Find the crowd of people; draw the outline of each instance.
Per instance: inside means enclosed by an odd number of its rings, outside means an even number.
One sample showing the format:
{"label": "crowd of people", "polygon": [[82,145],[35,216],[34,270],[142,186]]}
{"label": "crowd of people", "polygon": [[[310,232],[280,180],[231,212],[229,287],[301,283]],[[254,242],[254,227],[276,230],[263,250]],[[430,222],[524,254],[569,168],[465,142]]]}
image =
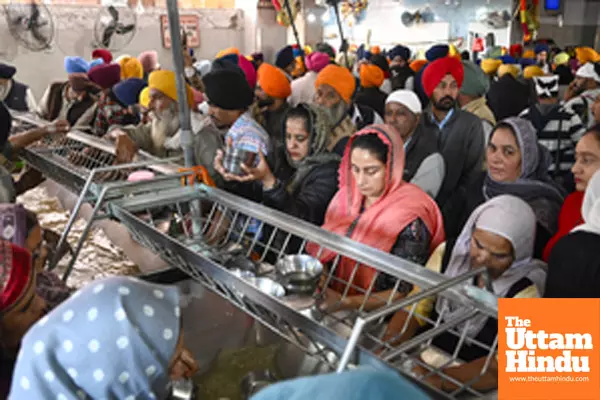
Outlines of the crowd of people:
{"label": "crowd of people", "polygon": [[[185,53],[186,94],[179,97],[175,72],[161,68],[155,51],[116,57],[106,50],[96,49],[89,60],[66,56],[64,80],[52,82],[38,102],[25,82],[15,81],[16,68],[0,63],[0,189],[3,230],[0,248],[0,326],[1,398],[10,391],[13,398],[167,398],[168,380],[192,375],[198,367],[183,344],[177,289],[120,277],[92,283],[74,294],[43,265],[53,249],[33,214],[15,203],[16,196],[41,182],[42,175],[30,168],[16,182],[11,175],[20,149],[43,138],[77,129],[113,142],[126,163],[141,149],[162,158],[182,154],[179,106],[190,107],[194,163],[204,166],[217,187],[275,209],[361,243],[433,269],[450,279],[478,267],[487,267],[492,284],[477,276],[472,284],[490,290],[498,297],[600,297],[600,256],[593,250],[600,241],[600,57],[590,48],[552,48],[545,43],[489,50],[487,59],[473,60],[447,45],[434,45],[420,59],[402,44],[386,51],[361,46],[349,55],[337,54],[331,46],[320,42],[310,54],[288,45],[279,51],[272,65],[259,52],[245,57],[237,48],[224,49],[212,60],[199,60]],[[325,295],[342,300],[345,308],[372,310],[382,305],[374,296],[365,300],[365,291],[396,299],[416,290],[412,285],[400,284],[364,265],[356,271],[353,261],[342,258],[334,274],[359,290],[349,290],[333,280]],[[313,398],[317,385],[341,385],[349,391],[345,398],[361,394],[361,385],[379,385],[382,398],[400,384],[385,376],[354,373],[277,384],[256,398]],[[460,349],[461,365],[446,366],[444,372],[460,382],[469,382],[479,374],[488,354],[467,344]],[[425,327],[424,320],[400,310],[389,322],[385,336],[394,339],[408,320],[409,329],[394,341],[405,341]],[[48,121],[48,126],[12,136],[10,110],[31,112]],[[466,327],[468,336],[490,346],[498,333],[495,318],[477,320]],[[460,312],[460,305],[442,298],[429,300],[429,318],[451,319]],[[497,387],[497,366],[495,359],[475,386],[482,391]],[[305,250],[328,265],[338,254],[308,244]],[[452,355],[457,341],[443,335],[434,339],[435,346]],[[457,386],[430,375],[428,383],[450,393]],[[420,398],[415,388],[402,384],[408,398]]]}

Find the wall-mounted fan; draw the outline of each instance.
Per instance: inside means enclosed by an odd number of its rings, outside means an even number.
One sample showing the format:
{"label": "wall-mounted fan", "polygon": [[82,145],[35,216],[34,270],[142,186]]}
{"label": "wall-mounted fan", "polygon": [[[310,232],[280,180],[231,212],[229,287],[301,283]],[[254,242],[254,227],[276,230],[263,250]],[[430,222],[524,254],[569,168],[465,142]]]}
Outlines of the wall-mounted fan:
{"label": "wall-mounted fan", "polygon": [[484,21],[487,26],[492,29],[503,29],[508,27],[509,22],[511,18],[510,14],[506,10],[502,12],[497,11],[489,13],[485,18]]}
{"label": "wall-mounted fan", "polygon": [[404,26],[409,27],[416,23],[416,24],[423,23],[431,23],[435,21],[435,17],[432,11],[428,7],[422,10],[418,10],[413,13],[406,11],[401,15],[401,20]]}
{"label": "wall-mounted fan", "polygon": [[116,7],[111,5],[101,10],[96,20],[94,27],[95,46],[98,47],[106,48],[112,51],[118,51],[123,49],[132,40],[136,30],[136,23],[137,19],[134,11],[127,7]]}
{"label": "wall-mounted fan", "polygon": [[32,2],[28,4],[23,4],[13,3],[5,5],[5,14],[9,32],[20,45],[32,51],[40,51],[49,49],[54,37],[54,24],[52,16],[47,7],[43,4]]}

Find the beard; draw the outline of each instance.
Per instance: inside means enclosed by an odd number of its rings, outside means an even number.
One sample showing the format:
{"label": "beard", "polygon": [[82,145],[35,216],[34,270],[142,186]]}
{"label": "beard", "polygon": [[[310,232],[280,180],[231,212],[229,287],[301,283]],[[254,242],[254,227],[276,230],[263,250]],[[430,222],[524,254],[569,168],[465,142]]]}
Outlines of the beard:
{"label": "beard", "polygon": [[456,100],[453,98],[449,96],[445,96],[439,100],[432,99],[433,106],[438,110],[443,111],[448,111],[455,107]]}
{"label": "beard", "polygon": [[337,125],[346,115],[348,110],[348,106],[345,102],[341,101],[335,105],[331,108],[325,108],[325,113],[329,116],[331,123]]}
{"label": "beard", "polygon": [[161,153],[164,149],[164,144],[166,140],[176,134],[179,129],[180,122],[176,104],[172,104],[171,106],[164,110],[153,113],[154,117],[152,120],[151,136],[155,151]]}

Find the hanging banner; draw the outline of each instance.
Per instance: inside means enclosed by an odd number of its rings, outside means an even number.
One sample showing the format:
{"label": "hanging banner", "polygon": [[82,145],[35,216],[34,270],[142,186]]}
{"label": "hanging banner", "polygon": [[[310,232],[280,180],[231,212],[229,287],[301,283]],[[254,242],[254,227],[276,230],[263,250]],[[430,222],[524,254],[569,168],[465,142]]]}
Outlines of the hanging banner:
{"label": "hanging banner", "polygon": [[[199,15],[180,15],[180,27],[187,37],[187,44],[189,48],[193,48],[200,47]],[[171,40],[168,21],[168,17],[166,14],[160,16],[162,39],[163,47],[167,49],[171,49]]]}

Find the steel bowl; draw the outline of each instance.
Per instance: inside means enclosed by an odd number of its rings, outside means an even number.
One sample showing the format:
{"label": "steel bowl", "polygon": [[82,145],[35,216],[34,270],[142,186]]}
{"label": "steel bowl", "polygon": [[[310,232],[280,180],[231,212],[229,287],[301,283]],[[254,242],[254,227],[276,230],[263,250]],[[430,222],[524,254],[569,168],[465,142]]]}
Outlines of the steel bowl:
{"label": "steel bowl", "polygon": [[253,371],[247,374],[243,379],[241,383],[242,395],[243,399],[249,399],[261,390],[272,384],[276,382],[276,379],[271,371],[267,369],[268,370]]}
{"label": "steel bowl", "polygon": [[321,276],[323,271],[323,264],[317,259],[307,255],[290,255],[282,258],[275,265],[276,274],[278,282],[282,284],[286,290],[291,293],[304,294],[312,294],[318,285]]}
{"label": "steel bowl", "polygon": [[232,174],[241,176],[245,174],[241,167],[242,163],[250,167],[254,167],[255,162],[257,158],[257,153],[242,149],[236,148],[230,148],[224,156],[223,161],[223,166],[225,170]]}
{"label": "steel bowl", "polygon": [[256,276],[254,272],[237,268],[234,268],[229,270],[232,274],[239,278],[247,280],[248,279],[255,278],[255,276]]}
{"label": "steel bowl", "polygon": [[283,286],[272,279],[263,277],[257,278],[249,278],[247,281],[256,287],[263,292],[274,297],[280,298],[285,296],[286,292]]}

